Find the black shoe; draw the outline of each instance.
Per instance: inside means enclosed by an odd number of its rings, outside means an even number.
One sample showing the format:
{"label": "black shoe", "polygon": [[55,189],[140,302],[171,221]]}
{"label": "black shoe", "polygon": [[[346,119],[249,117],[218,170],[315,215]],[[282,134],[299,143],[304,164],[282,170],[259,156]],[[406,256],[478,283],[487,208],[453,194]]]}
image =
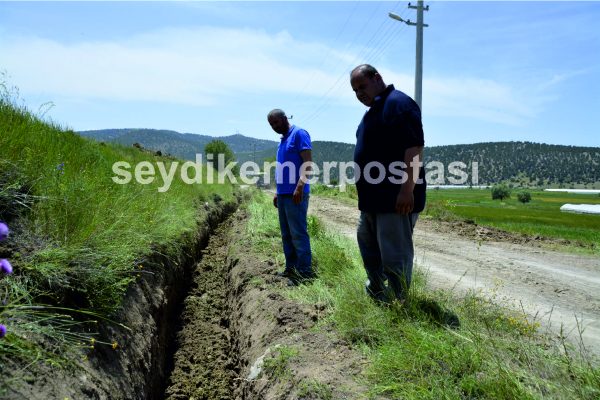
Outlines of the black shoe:
{"label": "black shoe", "polygon": [[377,291],[373,291],[370,287],[368,283],[365,286],[365,291],[368,296],[375,301],[376,304],[381,305],[388,305],[392,302],[389,296],[386,295],[385,290]]}
{"label": "black shoe", "polygon": [[311,272],[310,274],[300,274],[296,272],[294,272],[294,274],[288,277],[288,286],[298,286],[302,284],[306,284],[311,282],[315,279],[315,275]]}
{"label": "black shoe", "polygon": [[285,269],[285,270],[281,272],[277,272],[275,275],[279,277],[285,278],[289,278],[290,277],[294,274],[292,270],[290,269]]}

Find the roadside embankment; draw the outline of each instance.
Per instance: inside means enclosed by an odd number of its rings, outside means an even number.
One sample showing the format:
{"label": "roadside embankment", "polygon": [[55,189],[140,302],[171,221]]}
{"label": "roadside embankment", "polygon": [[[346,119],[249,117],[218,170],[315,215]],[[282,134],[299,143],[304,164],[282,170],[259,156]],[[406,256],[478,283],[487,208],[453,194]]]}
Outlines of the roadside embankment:
{"label": "roadside embankment", "polygon": [[13,371],[19,373],[19,381],[11,384],[5,398],[16,399],[40,399],[59,398],[80,399],[84,398],[107,399],[158,399],[163,397],[166,379],[172,366],[173,347],[177,322],[183,300],[189,290],[193,266],[202,258],[202,251],[206,246],[212,231],[237,208],[238,202],[218,202],[210,207],[207,202],[202,212],[204,222],[200,225],[196,241],[174,253],[163,252],[157,248],[143,260],[144,268],[138,280],[130,286],[121,306],[111,322],[100,322],[98,339],[111,340],[114,346],[96,346],[84,360],[71,360],[70,365],[59,367],[40,361],[25,371]]}
{"label": "roadside embankment", "polygon": [[356,382],[366,360],[330,327],[314,328],[327,314],[324,303],[307,304],[290,299],[286,292],[300,289],[287,287],[286,280],[275,275],[278,263],[256,253],[249,240],[246,226],[248,217],[246,210],[238,210],[212,237],[193,273],[192,287],[185,301],[180,321],[181,329],[177,335],[174,369],[170,378],[165,399],[241,399],[366,398],[366,389]]}

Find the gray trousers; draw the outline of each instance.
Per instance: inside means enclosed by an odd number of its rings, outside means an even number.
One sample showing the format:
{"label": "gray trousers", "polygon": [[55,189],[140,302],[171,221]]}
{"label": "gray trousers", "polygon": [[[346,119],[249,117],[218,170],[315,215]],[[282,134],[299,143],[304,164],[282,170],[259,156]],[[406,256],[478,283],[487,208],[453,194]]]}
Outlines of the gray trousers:
{"label": "gray trousers", "polygon": [[413,230],[419,214],[415,213],[404,215],[393,213],[373,213],[361,212],[357,230],[357,239],[364,266],[368,277],[366,288],[368,293],[377,300],[386,301],[391,300],[392,295],[398,299],[405,299],[411,284],[414,254],[413,239]]}

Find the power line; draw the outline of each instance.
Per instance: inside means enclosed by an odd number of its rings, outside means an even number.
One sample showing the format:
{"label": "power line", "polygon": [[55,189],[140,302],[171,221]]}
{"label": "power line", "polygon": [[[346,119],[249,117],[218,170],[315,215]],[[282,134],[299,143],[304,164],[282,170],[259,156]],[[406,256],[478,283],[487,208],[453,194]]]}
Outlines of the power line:
{"label": "power line", "polygon": [[341,35],[346,28],[348,24],[355,12],[358,6],[359,2],[354,2],[354,6],[351,11],[348,15],[342,27],[338,32],[333,42],[332,41],[332,46],[328,46],[328,50],[322,59],[320,64],[318,68],[312,73],[308,80],[303,87],[301,91],[299,91],[294,99],[293,103],[295,103],[302,93],[307,89],[314,79],[316,75],[318,70],[321,70],[327,59],[331,53],[331,48],[335,46],[341,36]]}
{"label": "power line", "polygon": [[[314,120],[321,115],[330,103],[330,98],[327,97],[332,91],[338,89],[344,78],[347,78],[349,73],[356,65],[359,61],[367,59],[370,57],[374,60],[378,59],[392,42],[394,35],[398,35],[402,30],[393,32],[393,24],[388,24],[387,28],[383,33],[378,40],[375,40],[381,32],[383,27],[390,20],[383,19],[381,23],[371,36],[370,38],[353,60],[352,64],[343,71],[336,80],[324,93],[319,100],[319,106],[303,120],[305,124]],[[373,47],[368,47],[374,40],[377,44]],[[408,12],[406,9],[404,13]]]}

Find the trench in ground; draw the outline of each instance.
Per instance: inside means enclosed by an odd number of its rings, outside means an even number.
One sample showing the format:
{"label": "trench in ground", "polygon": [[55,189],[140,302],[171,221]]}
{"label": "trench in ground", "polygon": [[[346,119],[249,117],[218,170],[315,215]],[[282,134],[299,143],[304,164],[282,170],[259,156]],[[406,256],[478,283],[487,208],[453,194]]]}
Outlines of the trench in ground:
{"label": "trench in ground", "polygon": [[234,352],[236,339],[230,330],[230,312],[228,305],[229,272],[232,263],[228,259],[227,231],[231,228],[231,218],[219,226],[209,240],[208,246],[203,250],[201,259],[192,269],[188,292],[183,302],[177,328],[177,334],[169,355],[168,367],[169,373],[164,399],[225,399],[233,397],[233,388],[239,374],[238,360]]}
{"label": "trench in ground", "polygon": [[[287,298],[284,292],[288,290],[285,279],[277,276],[278,265],[268,257],[254,252],[245,232],[246,211],[239,209],[215,231],[202,254],[201,260],[192,270],[191,285],[183,304],[171,360],[171,370],[163,399],[303,399],[338,398],[353,399],[366,398],[367,388],[356,379],[363,371],[367,361],[350,343],[340,337],[332,325],[325,323],[313,329],[330,312],[324,303],[304,304]],[[267,361],[279,361],[277,371],[267,370]],[[290,358],[281,357],[285,348]]]}

